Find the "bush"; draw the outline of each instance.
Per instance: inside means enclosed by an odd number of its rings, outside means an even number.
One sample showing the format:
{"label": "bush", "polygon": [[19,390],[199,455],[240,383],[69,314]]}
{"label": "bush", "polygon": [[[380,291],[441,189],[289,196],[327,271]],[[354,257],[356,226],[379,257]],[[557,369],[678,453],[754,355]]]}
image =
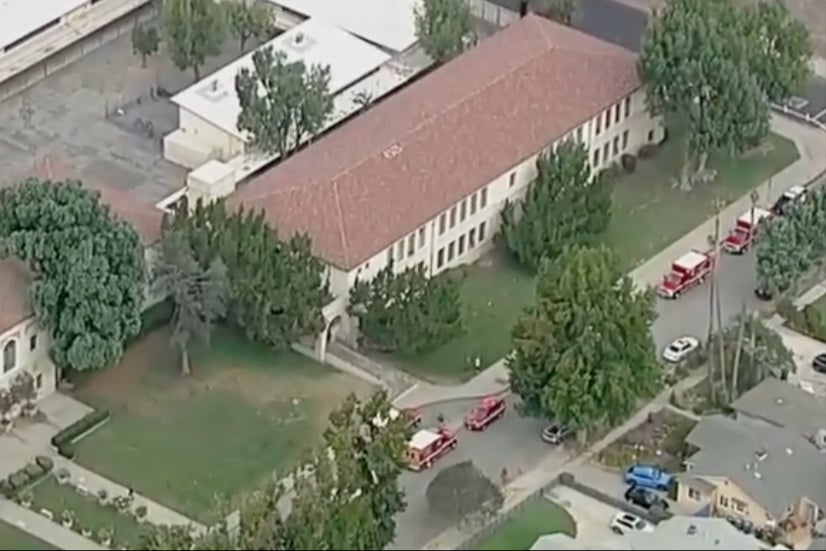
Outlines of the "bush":
{"label": "bush", "polygon": [[34,463],[29,463],[23,469],[26,474],[30,479],[34,479],[43,475],[45,472],[38,464]]}
{"label": "bush", "polygon": [[46,473],[51,472],[54,466],[53,460],[50,458],[42,455],[36,457],[35,461]]}
{"label": "bush", "polygon": [[136,508],[136,515],[138,519],[142,519],[146,517],[147,513],[148,513],[147,508],[145,505],[141,505]]}
{"label": "bush", "polygon": [[637,157],[632,154],[623,154],[621,157],[621,163],[623,168],[627,173],[631,173],[635,172],[637,165]]}
{"label": "bush", "polygon": [[171,299],[166,299],[150,307],[143,312],[141,316],[141,327],[137,335],[130,340],[132,341],[138,340],[147,334],[165,325],[171,320],[173,312],[173,304]]}
{"label": "bush", "polygon": [[110,415],[109,411],[105,410],[96,410],[91,412],[76,422],[70,425],[58,433],[51,439],[51,443],[63,457],[70,458],[74,457],[73,446],[68,446],[72,453],[68,455],[60,450],[61,448],[73,443],[78,438],[85,433],[109,419]]}
{"label": "bush", "polygon": [[70,475],[69,471],[65,468],[60,468],[55,472],[56,477],[59,481],[64,482],[70,478]]}
{"label": "bush", "polygon": [[16,490],[12,484],[9,479],[0,480],[0,494],[1,494],[8,499],[12,499],[16,494]]}
{"label": "bush", "polygon": [[106,501],[108,498],[108,493],[106,489],[101,488],[97,493],[98,497],[100,501]]}
{"label": "bush", "polygon": [[57,446],[57,450],[60,455],[65,458],[70,460],[74,460],[76,456],[76,449],[74,444],[70,442],[66,442]]}
{"label": "bush", "polygon": [[15,493],[19,491],[29,484],[29,477],[24,470],[19,470],[9,475],[8,479],[7,479],[12,488]]}
{"label": "bush", "polygon": [[654,144],[646,144],[639,148],[638,157],[642,159],[650,158],[655,154],[657,150],[657,146]]}

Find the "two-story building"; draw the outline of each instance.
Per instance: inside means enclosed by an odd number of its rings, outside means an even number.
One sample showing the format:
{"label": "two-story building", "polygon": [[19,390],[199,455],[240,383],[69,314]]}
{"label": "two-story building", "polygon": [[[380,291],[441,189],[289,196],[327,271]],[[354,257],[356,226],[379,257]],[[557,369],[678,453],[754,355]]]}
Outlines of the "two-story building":
{"label": "two-story building", "polygon": [[[238,189],[229,200],[231,204],[264,211],[267,221],[284,236],[303,231],[311,237],[315,253],[328,264],[331,289],[336,300],[325,309],[329,332],[351,340],[355,331],[345,314],[349,291],[356,279],[370,278],[392,261],[398,270],[421,263],[431,275],[474,261],[489,249],[500,222],[500,211],[506,201],[522,197],[535,176],[536,157],[569,137],[586,145],[594,171],[616,164],[624,153],[635,153],[642,145],[662,140],[662,123],[648,115],[633,53],[535,15],[529,15],[366,111]],[[322,357],[326,338],[318,339]]]}

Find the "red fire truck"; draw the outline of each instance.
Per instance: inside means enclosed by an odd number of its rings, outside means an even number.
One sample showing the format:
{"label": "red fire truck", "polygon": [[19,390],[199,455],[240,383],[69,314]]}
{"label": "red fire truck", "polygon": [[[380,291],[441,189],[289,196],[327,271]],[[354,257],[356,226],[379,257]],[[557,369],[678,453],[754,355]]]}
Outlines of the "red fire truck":
{"label": "red fire truck", "polygon": [[468,430],[479,431],[483,430],[488,427],[491,423],[503,416],[506,410],[506,404],[505,399],[501,396],[488,396],[481,399],[478,403],[472,410],[468,412],[464,419],[464,425]]}
{"label": "red fire truck", "polygon": [[758,232],[759,226],[762,221],[767,220],[772,216],[771,212],[762,208],[756,207],[741,215],[736,221],[735,226],[723,240],[722,245],[725,251],[734,254],[741,254],[747,250],[756,237]]}
{"label": "red fire truck", "polygon": [[665,275],[658,289],[660,295],[664,298],[673,299],[692,287],[701,283],[711,274],[715,260],[712,252],[703,252],[695,250],[691,250],[673,262],[670,273]]}
{"label": "red fire truck", "polygon": [[413,435],[408,445],[408,466],[410,470],[417,471],[423,470],[429,468],[435,460],[455,449],[458,444],[458,438],[454,432],[445,427],[439,427],[432,429],[422,429]]}

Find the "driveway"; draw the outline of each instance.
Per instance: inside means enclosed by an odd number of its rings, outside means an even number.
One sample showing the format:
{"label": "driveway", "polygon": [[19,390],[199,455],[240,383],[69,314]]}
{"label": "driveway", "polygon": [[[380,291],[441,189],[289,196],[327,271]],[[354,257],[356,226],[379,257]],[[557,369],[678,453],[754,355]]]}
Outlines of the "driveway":
{"label": "driveway", "polygon": [[619,510],[612,507],[602,502],[580,493],[573,489],[566,486],[559,485],[548,493],[548,497],[568,510],[576,522],[577,528],[577,535],[575,540],[579,547],[584,549],[598,546],[605,549],[614,548],[620,548],[617,541],[619,537],[610,530],[609,525],[612,518]]}

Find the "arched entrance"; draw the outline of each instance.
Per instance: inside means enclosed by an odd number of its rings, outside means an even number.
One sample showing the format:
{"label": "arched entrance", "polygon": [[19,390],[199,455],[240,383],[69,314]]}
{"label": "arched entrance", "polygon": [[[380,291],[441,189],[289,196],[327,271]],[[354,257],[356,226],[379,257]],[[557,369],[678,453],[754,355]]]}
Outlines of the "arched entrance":
{"label": "arched entrance", "polygon": [[325,332],[325,344],[329,345],[332,341],[334,337],[336,337],[341,326],[341,315],[336,315],[327,325]]}

